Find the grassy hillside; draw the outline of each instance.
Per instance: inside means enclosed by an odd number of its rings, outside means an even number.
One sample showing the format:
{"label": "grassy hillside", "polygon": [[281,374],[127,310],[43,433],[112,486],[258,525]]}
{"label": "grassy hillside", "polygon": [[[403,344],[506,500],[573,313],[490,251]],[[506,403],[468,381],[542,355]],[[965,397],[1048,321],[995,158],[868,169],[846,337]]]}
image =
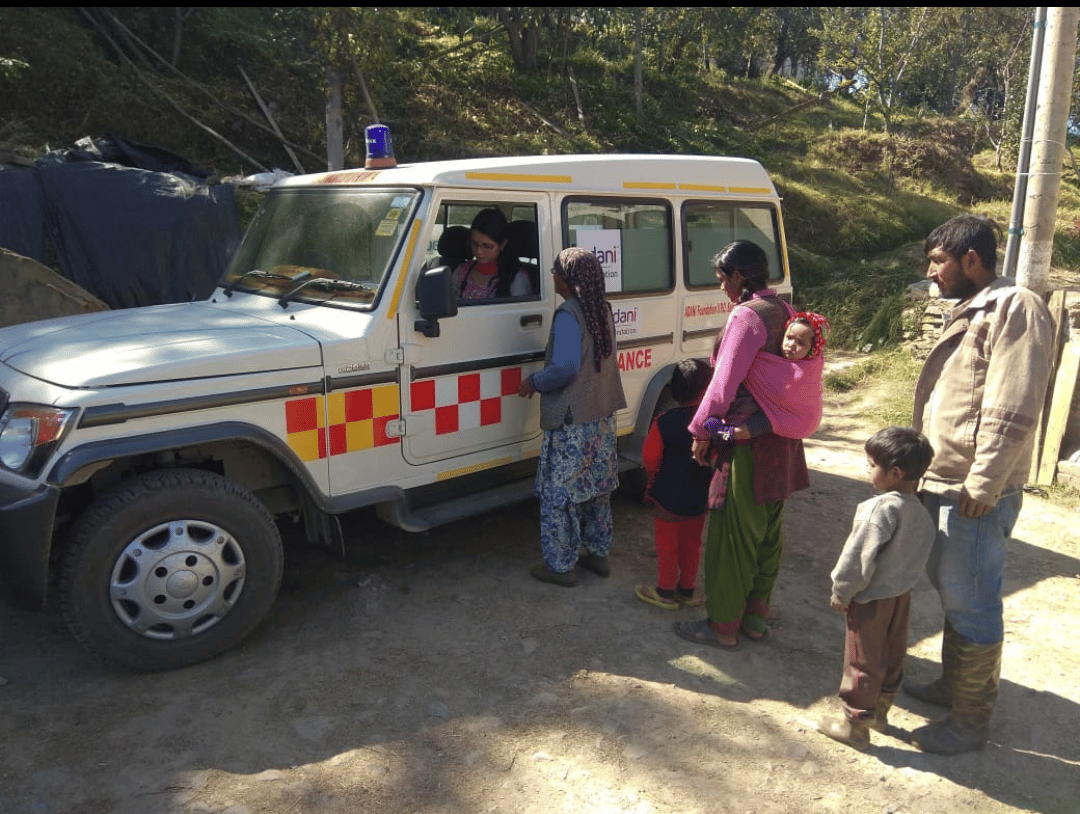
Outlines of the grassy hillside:
{"label": "grassy hillside", "polygon": [[[405,10],[382,12],[378,59],[369,59],[364,75],[381,119],[392,127],[400,161],[487,155],[587,152],[628,152],[737,155],[759,159],[782,192],[797,299],[833,318],[835,345],[853,347],[894,343],[901,336],[900,294],[925,268],[917,245],[930,228],[958,211],[987,212],[1007,223],[1013,181],[1010,167],[1001,172],[974,122],[899,112],[889,137],[873,117],[863,130],[863,107],[844,95],[824,94],[781,79],[745,80],[714,70],[684,69],[664,74],[646,71],[644,112],[640,122],[635,115],[632,57],[616,60],[581,47],[565,58],[552,57],[535,75],[516,73],[500,32],[469,40]],[[311,152],[300,157],[308,171],[322,170],[324,86],[319,60],[296,58],[316,35],[300,26],[268,36],[246,12],[223,8],[198,14],[188,29],[181,74],[154,63],[125,62],[112,42],[77,9],[0,9],[0,56],[23,63],[16,73],[0,71],[0,147],[32,157],[47,147],[66,147],[82,136],[110,133],[167,147],[225,175],[257,169],[224,144],[225,139],[265,166],[292,167],[280,144],[253,123],[262,119],[236,66],[244,67],[290,140]],[[1062,190],[1056,263],[1080,262],[1080,188],[1069,171]],[[345,98],[348,161],[361,163],[362,130],[371,117],[350,75]],[[276,13],[284,27],[291,19],[285,9]]]}

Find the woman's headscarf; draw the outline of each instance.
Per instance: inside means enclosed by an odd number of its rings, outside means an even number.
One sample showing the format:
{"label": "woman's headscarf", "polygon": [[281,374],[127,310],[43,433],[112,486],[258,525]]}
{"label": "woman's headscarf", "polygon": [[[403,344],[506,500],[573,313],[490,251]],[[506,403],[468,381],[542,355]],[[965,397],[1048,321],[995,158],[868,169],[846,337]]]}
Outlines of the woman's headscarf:
{"label": "woman's headscarf", "polygon": [[814,339],[806,359],[815,358],[825,347],[828,333],[831,329],[829,322],[823,315],[813,312],[798,312],[788,320],[785,326],[785,334],[788,327],[794,323],[808,323],[814,332]]}
{"label": "woman's headscarf", "polygon": [[604,277],[601,263],[594,253],[582,248],[572,247],[562,250],[555,259],[554,268],[576,294],[584,312],[586,329],[594,340],[596,370],[600,371],[601,359],[611,356],[612,346],[606,316],[610,309],[605,297]]}

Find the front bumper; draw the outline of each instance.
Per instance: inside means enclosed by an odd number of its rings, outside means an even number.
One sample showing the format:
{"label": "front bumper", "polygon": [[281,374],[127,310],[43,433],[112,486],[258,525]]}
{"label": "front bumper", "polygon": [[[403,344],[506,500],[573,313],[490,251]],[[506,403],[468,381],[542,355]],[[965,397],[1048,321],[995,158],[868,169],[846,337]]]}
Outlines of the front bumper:
{"label": "front bumper", "polygon": [[50,550],[55,517],[60,493],[60,488],[46,484],[32,491],[0,482],[0,581],[19,603],[29,609],[40,609],[45,601],[48,586]]}

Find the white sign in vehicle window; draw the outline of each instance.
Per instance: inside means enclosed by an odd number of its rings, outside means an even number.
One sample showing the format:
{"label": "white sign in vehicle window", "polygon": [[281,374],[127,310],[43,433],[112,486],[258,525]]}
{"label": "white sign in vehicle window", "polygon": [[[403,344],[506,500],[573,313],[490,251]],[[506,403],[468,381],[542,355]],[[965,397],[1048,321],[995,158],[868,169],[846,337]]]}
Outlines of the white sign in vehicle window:
{"label": "white sign in vehicle window", "polygon": [[574,240],[577,246],[593,252],[600,260],[604,273],[606,293],[621,292],[623,287],[623,274],[621,229],[602,229],[585,226],[579,226],[574,229]]}

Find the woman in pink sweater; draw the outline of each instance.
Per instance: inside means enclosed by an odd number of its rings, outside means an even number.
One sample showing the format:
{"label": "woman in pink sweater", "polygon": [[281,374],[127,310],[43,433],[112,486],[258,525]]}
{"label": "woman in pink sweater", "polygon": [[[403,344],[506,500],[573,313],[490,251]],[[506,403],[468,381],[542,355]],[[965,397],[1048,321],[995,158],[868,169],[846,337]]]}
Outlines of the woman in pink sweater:
{"label": "woman in pink sweater", "polygon": [[789,380],[775,372],[772,356],[783,363],[782,348],[785,329],[795,311],[768,288],[768,263],[765,251],[750,241],[734,241],[713,258],[717,276],[730,300],[738,304],[732,311],[716,352],[713,379],[688,429],[694,437],[693,455],[700,465],[709,465],[712,457],[711,435],[704,423],[711,417],[727,415],[737,400],[749,405],[756,401],[774,430],[734,445],[723,503],[711,511],[703,556],[707,618],[696,622],[675,623],[675,632],[687,640],[716,647],[736,648],[740,633],[757,642],[767,637],[766,619],[782,553],[782,525],[784,500],[791,494],[810,485],[801,438],[812,433],[820,419],[820,391],[815,405],[794,413],[780,409],[772,396]]}

